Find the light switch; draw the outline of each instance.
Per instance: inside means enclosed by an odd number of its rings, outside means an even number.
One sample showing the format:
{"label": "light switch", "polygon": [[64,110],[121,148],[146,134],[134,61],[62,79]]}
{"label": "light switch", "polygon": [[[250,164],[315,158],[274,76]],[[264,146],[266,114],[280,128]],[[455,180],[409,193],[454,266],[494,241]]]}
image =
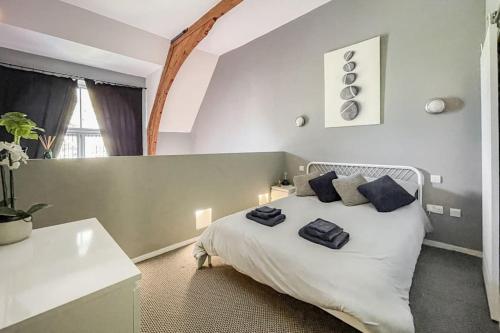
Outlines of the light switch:
{"label": "light switch", "polygon": [[431,180],[430,178],[431,183],[438,184],[442,183],[442,177],[439,175],[431,175]]}
{"label": "light switch", "polygon": [[451,217],[455,217],[460,218],[461,216],[461,209],[454,208],[450,208],[450,215]]}
{"label": "light switch", "polygon": [[299,167],[299,171],[304,172],[305,170],[305,166],[301,165]]}

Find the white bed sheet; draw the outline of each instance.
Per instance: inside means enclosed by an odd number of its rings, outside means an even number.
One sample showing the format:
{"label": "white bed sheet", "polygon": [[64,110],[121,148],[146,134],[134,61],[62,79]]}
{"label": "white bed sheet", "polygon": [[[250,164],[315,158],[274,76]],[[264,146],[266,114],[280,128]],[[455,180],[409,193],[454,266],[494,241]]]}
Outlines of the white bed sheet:
{"label": "white bed sheet", "polygon": [[[203,255],[220,256],[225,262],[246,275],[281,292],[322,308],[345,312],[360,321],[372,332],[388,332],[409,333],[414,332],[413,318],[409,306],[409,292],[415,267],[426,231],[430,231],[431,225],[418,201],[390,213],[378,213],[371,204],[348,207],[339,202],[322,204],[316,197],[291,197],[273,202],[271,206],[282,209],[287,217],[286,221],[272,228],[261,225],[245,218],[246,211],[227,216],[212,223],[201,236],[194,249],[194,255],[198,258]],[[298,236],[298,229],[318,217],[334,222],[350,233],[350,240],[341,250],[334,250],[312,243]]]}

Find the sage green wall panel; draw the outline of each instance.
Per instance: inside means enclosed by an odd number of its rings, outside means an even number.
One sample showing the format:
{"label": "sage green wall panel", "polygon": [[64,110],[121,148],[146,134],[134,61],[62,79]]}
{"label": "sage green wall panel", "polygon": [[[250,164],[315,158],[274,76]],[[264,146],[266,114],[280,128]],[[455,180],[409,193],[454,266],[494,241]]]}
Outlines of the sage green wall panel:
{"label": "sage green wall panel", "polygon": [[267,193],[285,169],[285,154],[281,152],[263,153],[161,156],[151,157],[119,157],[67,160],[33,160],[16,172],[18,208],[27,208],[31,203],[40,202],[52,203],[53,207],[36,214],[34,221],[35,228],[43,227],[91,217],[96,217],[131,258],[195,237],[202,232],[195,227],[195,209],[212,208],[214,219],[257,205],[259,194]]}

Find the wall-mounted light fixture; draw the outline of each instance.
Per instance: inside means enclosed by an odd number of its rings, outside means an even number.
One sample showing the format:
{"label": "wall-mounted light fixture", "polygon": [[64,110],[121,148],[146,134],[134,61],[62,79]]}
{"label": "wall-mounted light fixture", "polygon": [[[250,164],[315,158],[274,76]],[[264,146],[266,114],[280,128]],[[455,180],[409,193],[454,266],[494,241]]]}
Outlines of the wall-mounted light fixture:
{"label": "wall-mounted light fixture", "polygon": [[196,228],[197,230],[205,228],[209,226],[212,221],[212,210],[213,209],[210,208],[206,209],[195,210],[196,222]]}
{"label": "wall-mounted light fixture", "polygon": [[259,205],[263,205],[269,203],[270,201],[269,197],[269,193],[264,193],[266,194],[259,194],[258,197],[258,203]]}
{"label": "wall-mounted light fixture", "polygon": [[435,98],[437,99],[432,99],[427,102],[425,106],[425,109],[427,113],[434,114],[442,113],[446,108],[446,104],[444,100],[443,99]]}
{"label": "wall-mounted light fixture", "polygon": [[306,123],[306,118],[303,116],[298,116],[295,121],[296,122],[296,126],[299,127],[303,127]]}

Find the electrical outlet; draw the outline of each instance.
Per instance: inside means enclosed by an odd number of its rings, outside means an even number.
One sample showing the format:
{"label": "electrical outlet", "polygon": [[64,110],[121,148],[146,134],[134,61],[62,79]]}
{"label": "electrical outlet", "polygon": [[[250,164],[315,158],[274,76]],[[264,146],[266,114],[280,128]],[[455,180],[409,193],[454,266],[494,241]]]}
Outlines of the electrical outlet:
{"label": "electrical outlet", "polygon": [[299,171],[304,172],[305,170],[305,166],[301,165],[299,167]]}
{"label": "electrical outlet", "polygon": [[444,212],[443,206],[439,205],[427,204],[427,211],[433,213],[437,214],[441,214],[441,216]]}
{"label": "electrical outlet", "polygon": [[460,218],[461,216],[461,209],[454,208],[450,208],[450,216],[453,217]]}
{"label": "electrical outlet", "polygon": [[439,175],[431,175],[430,179],[431,183],[438,184],[442,183],[442,177]]}

